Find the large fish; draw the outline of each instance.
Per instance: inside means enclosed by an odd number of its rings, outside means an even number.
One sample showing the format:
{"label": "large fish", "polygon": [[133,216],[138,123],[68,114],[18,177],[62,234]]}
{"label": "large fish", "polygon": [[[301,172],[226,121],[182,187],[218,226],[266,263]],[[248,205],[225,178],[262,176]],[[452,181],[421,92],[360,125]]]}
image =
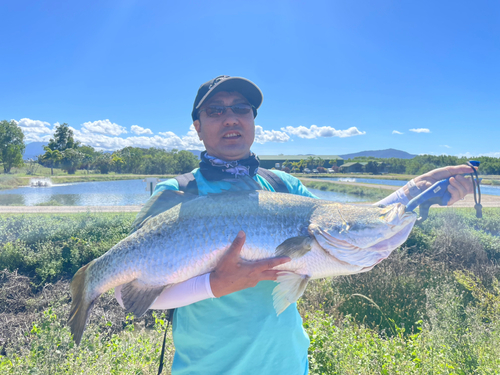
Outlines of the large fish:
{"label": "large fish", "polygon": [[182,192],[165,191],[159,198],[178,204],[162,213],[153,212],[154,217],[148,218],[138,225],[139,229],[121,241],[99,258],[82,267],[75,275],[71,284],[72,304],[69,322],[75,342],[80,342],[93,302],[103,293],[122,284],[122,297],[125,308],[139,317],[149,308],[165,288],[213,270],[240,229],[246,232],[246,241],[241,253],[242,259],[253,260],[288,255],[292,260],[275,268],[281,270],[273,293],[275,310],[279,314],[302,295],[309,279],[351,274],[368,271],[406,240],[416,220],[416,214],[405,211],[405,206],[401,204],[379,207],[343,204],[288,194],[273,193],[264,191],[247,191],[190,197]]}

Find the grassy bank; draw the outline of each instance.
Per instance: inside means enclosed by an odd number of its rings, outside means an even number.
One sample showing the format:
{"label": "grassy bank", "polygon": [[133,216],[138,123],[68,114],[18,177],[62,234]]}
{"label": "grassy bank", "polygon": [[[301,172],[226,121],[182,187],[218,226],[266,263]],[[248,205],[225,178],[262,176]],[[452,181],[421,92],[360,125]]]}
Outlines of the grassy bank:
{"label": "grassy bank", "polygon": [[[298,306],[311,341],[309,356],[311,374],[496,374],[500,365],[500,289],[497,279],[500,275],[500,209],[484,208],[484,219],[477,219],[471,209],[457,209],[444,211],[434,210],[423,226],[414,228],[407,242],[370,272],[327,280],[311,282]],[[97,214],[23,215],[0,215],[0,271],[0,309],[0,374],[44,374],[87,373],[156,374],[164,324],[160,312],[150,312],[140,319],[128,319],[109,291],[97,301],[89,326],[79,347],[73,346],[66,323],[69,306],[68,280],[80,266],[105,252],[127,234],[135,214]],[[168,334],[167,369],[171,362],[174,349]]]}
{"label": "grassy bank", "polygon": [[345,184],[338,184],[334,182],[302,180],[303,184],[307,187],[324,191],[331,191],[341,193],[350,194],[366,198],[367,201],[377,201],[386,197],[391,194],[393,190],[378,188],[365,187],[349,185]]}
{"label": "grassy bank", "polygon": [[292,175],[298,178],[355,178],[376,179],[399,180],[408,181],[417,176],[416,175],[396,174],[389,174],[377,175],[361,173],[357,174],[345,173],[313,173],[315,174],[310,173],[306,174],[307,173],[292,173]]}
{"label": "grassy bank", "polygon": [[11,189],[13,189],[23,185],[23,180],[20,178],[13,175],[5,174],[1,175],[0,173],[0,190]]}

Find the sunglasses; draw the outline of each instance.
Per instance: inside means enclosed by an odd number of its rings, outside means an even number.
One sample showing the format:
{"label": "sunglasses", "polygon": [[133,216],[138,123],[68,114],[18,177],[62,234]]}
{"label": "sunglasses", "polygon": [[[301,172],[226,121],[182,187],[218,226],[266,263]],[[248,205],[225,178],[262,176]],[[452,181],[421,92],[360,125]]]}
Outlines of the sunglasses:
{"label": "sunglasses", "polygon": [[225,114],[228,108],[230,108],[234,114],[239,115],[246,115],[253,111],[255,117],[255,106],[245,103],[238,103],[240,104],[235,104],[231,106],[215,105],[210,105],[200,110],[200,113],[205,111],[208,117],[215,118],[219,117]]}

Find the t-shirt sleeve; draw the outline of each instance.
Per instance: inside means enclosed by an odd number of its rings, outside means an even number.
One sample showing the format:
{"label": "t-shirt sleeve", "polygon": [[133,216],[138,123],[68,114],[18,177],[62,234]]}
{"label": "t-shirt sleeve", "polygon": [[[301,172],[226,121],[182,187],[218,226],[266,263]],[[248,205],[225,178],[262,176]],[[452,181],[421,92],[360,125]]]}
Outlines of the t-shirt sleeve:
{"label": "t-shirt sleeve", "polygon": [[274,170],[270,170],[274,173],[280,177],[287,187],[290,193],[292,194],[304,196],[319,199],[319,198],[310,192],[302,183],[299,179],[289,174],[282,171]]}

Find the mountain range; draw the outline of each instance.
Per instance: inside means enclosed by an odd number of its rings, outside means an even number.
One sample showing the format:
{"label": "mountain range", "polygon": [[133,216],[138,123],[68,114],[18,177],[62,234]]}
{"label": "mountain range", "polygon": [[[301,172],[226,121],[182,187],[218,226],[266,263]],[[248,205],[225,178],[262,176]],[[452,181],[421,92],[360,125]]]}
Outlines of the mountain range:
{"label": "mountain range", "polygon": [[417,156],[417,155],[410,154],[404,151],[394,149],[390,148],[392,149],[378,150],[368,151],[364,151],[356,153],[340,155],[339,156],[344,159],[352,159],[356,157],[363,157],[386,158],[392,158],[407,159],[411,159]]}

